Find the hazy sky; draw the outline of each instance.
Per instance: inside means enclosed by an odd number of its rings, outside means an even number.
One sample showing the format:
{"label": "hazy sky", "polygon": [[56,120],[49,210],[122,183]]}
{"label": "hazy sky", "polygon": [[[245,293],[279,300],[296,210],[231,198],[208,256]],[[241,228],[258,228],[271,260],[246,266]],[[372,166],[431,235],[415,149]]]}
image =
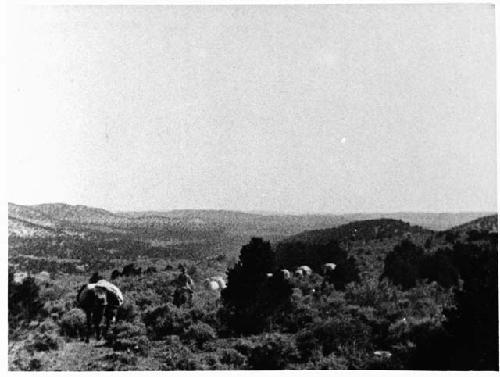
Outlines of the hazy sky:
{"label": "hazy sky", "polygon": [[116,210],[163,210],[175,208],[214,208],[292,212],[439,211],[496,210],[496,129],[494,7],[489,5],[446,5],[326,6],[56,7],[28,8],[11,17],[11,48],[8,61],[8,200],[21,204],[61,201]]}

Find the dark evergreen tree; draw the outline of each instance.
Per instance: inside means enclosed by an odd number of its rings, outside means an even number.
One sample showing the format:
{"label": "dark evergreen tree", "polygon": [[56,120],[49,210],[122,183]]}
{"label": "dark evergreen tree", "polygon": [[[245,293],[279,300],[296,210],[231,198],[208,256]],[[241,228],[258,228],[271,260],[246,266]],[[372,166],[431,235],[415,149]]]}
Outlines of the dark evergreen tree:
{"label": "dark evergreen tree", "polygon": [[289,301],[291,293],[291,285],[286,281],[278,278],[268,279],[265,274],[275,270],[275,256],[270,244],[259,238],[253,238],[249,244],[242,247],[238,263],[228,271],[228,281],[227,288],[222,291],[223,308],[220,314],[224,317],[224,321],[233,332],[241,334],[257,333],[271,326],[273,315],[279,312]]}
{"label": "dark evergreen tree", "polygon": [[498,293],[497,246],[492,247],[458,244],[456,248],[457,254],[461,254],[462,267],[468,267],[461,276],[464,282],[463,289],[456,294],[456,308],[448,313],[445,327],[452,337],[453,349],[452,369],[498,370],[499,357],[498,338]]}
{"label": "dark evergreen tree", "polygon": [[434,253],[424,255],[420,263],[419,272],[419,279],[426,279],[430,281],[435,281],[443,287],[448,288],[458,285],[459,277],[458,269],[453,262],[453,251],[450,249],[441,249]]}
{"label": "dark evergreen tree", "polygon": [[458,270],[463,283],[462,289],[457,289],[455,293],[455,308],[445,311],[446,319],[442,327],[433,329],[429,331],[422,331],[416,342],[416,349],[409,368],[416,369],[463,370],[499,370],[498,325],[498,294],[497,245],[484,245],[466,244],[456,243],[453,249],[454,264]]}
{"label": "dark evergreen tree", "polygon": [[410,239],[404,239],[401,243],[395,246],[394,250],[387,255],[384,264],[384,271],[381,277],[386,277],[393,282],[400,285],[406,290],[415,286],[417,281],[421,276],[420,269],[424,254],[423,249],[417,246]]}
{"label": "dark evergreen tree", "polygon": [[8,309],[9,323],[14,323],[20,320],[30,321],[38,316],[43,314],[43,303],[39,296],[40,288],[32,277],[25,278],[21,284],[14,282],[11,274],[9,274],[8,289]]}

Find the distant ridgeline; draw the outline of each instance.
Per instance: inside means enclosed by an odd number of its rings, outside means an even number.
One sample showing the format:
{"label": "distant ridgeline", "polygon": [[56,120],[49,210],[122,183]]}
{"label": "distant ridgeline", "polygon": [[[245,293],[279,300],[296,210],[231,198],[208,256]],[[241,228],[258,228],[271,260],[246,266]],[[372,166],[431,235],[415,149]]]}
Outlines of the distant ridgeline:
{"label": "distant ridgeline", "polygon": [[355,221],[335,228],[307,231],[291,237],[284,240],[284,242],[300,242],[318,244],[326,244],[335,241],[341,242],[350,241],[365,241],[388,238],[406,235],[423,234],[431,235],[432,231],[423,228],[419,226],[412,226],[408,223],[399,220],[387,219],[378,219],[376,220]]}
{"label": "distant ridgeline", "polygon": [[[220,210],[178,210],[159,212],[121,212],[115,213],[102,209],[79,205],[71,205],[60,203],[33,205],[19,205],[10,202],[8,206],[9,224],[9,236],[25,237],[82,236],[99,233],[106,235],[124,236],[128,234],[137,235],[144,239],[153,239],[171,242],[201,239],[219,239],[223,234],[246,241],[254,235],[276,241],[309,230],[338,227],[334,238],[338,239],[352,236],[352,231],[356,230],[361,234],[354,237],[374,238],[388,236],[388,232],[414,232],[416,226],[439,231],[449,229],[476,219],[487,214],[483,213],[396,213],[386,214],[300,215],[262,214]],[[308,234],[302,234],[297,237],[308,237]],[[339,226],[346,224],[344,228]]]}

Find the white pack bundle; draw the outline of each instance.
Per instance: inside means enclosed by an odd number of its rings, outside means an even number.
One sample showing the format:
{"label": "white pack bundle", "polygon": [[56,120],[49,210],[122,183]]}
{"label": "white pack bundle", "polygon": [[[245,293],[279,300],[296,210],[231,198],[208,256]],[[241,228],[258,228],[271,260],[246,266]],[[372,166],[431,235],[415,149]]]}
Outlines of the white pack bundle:
{"label": "white pack bundle", "polygon": [[106,290],[114,295],[119,303],[119,305],[122,305],[124,301],[123,296],[119,288],[117,287],[113,284],[105,280],[99,280],[95,285],[96,287],[100,287]]}

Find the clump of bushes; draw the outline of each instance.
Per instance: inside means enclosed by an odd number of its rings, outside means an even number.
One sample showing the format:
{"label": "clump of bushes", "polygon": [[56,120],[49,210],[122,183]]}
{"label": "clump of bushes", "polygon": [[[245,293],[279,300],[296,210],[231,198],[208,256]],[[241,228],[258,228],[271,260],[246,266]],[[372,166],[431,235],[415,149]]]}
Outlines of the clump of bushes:
{"label": "clump of bushes", "polygon": [[50,319],[45,319],[44,321],[40,323],[38,330],[42,333],[56,333],[59,328],[59,327],[55,322]]}
{"label": "clump of bushes", "polygon": [[331,370],[344,370],[348,369],[348,361],[344,357],[338,356],[332,352],[331,354],[318,360],[316,363],[309,364],[307,369]]}
{"label": "clump of bushes", "polygon": [[182,343],[177,335],[174,335],[165,337],[164,350],[162,353],[163,358],[162,363],[163,363],[162,368],[166,370],[176,370],[180,369],[185,370],[196,370],[197,364],[192,361],[188,361],[193,359],[194,355],[191,350],[187,346]]}
{"label": "clump of bushes", "polygon": [[178,370],[215,370],[226,369],[220,362],[218,355],[214,353],[193,353],[187,358],[178,360],[176,365]]}
{"label": "clump of bushes", "polygon": [[258,370],[268,370],[285,369],[288,365],[298,361],[298,352],[292,336],[278,333],[270,333],[249,338],[250,344],[241,344],[236,348],[239,348],[240,352],[246,355],[248,359],[248,368]]}
{"label": "clump of bushes", "polygon": [[28,352],[24,346],[19,346],[17,347],[13,347],[12,351],[9,349],[9,370],[18,370],[25,371],[30,370],[29,362],[32,356],[32,353]]}
{"label": "clump of bushes", "polygon": [[[209,342],[212,347],[207,347],[203,350],[190,348],[190,346],[181,342],[180,337],[175,335],[165,337],[164,349],[161,353],[164,358],[162,368],[166,370],[216,370],[239,369],[246,365],[246,357],[234,349],[227,346],[227,341],[219,339]],[[219,347],[219,343],[224,343],[226,346]]]}
{"label": "clump of bushes", "polygon": [[296,340],[299,353],[302,362],[317,362],[334,353],[338,356],[345,358],[350,369],[358,369],[361,365],[365,356],[371,351],[372,339],[372,329],[359,318],[354,317],[347,313],[344,313],[340,316],[334,317],[328,320],[312,324],[298,334]]}
{"label": "clump of bushes", "polygon": [[215,330],[209,325],[203,322],[198,322],[189,326],[186,330],[183,336],[185,340],[193,342],[198,348],[201,348],[205,342],[210,341],[216,339],[217,335]]}
{"label": "clump of bushes", "polygon": [[145,325],[141,322],[136,322],[132,323],[126,322],[119,322],[114,328],[112,334],[107,335],[107,341],[112,344],[114,351],[125,351],[137,353],[145,356],[148,354],[149,346],[149,342]]}
{"label": "clump of bushes", "polygon": [[60,323],[61,331],[62,335],[72,338],[82,337],[86,330],[86,318],[85,314],[81,309],[77,308],[72,308],[69,312],[65,313],[61,319]]}
{"label": "clump of bushes", "polygon": [[40,370],[42,366],[41,361],[39,358],[31,358],[29,362],[28,369],[31,371],[36,371]]}
{"label": "clump of bushes", "polygon": [[58,301],[46,301],[44,304],[44,309],[48,314],[49,316],[54,317],[60,318],[67,309],[67,306],[65,302],[61,300],[56,300]]}
{"label": "clump of bushes", "polygon": [[154,340],[160,340],[169,335],[181,335],[190,323],[190,318],[185,315],[186,313],[180,308],[178,308],[171,304],[167,303],[146,312],[143,317],[143,320],[146,326],[150,338]]}
{"label": "clump of bushes", "polygon": [[216,351],[220,354],[220,362],[225,365],[230,369],[243,369],[247,361],[247,357],[242,354],[236,350],[232,348],[228,348]]}
{"label": "clump of bushes", "polygon": [[129,322],[133,322],[135,319],[137,315],[137,307],[135,304],[131,303],[124,303],[123,305],[118,308],[117,312],[116,319],[120,321],[121,320]]}
{"label": "clump of bushes", "polygon": [[62,344],[62,339],[58,337],[58,335],[54,333],[44,332],[46,333],[39,333],[37,332],[31,337],[27,340],[25,345],[26,349],[30,352],[46,352],[51,350],[55,350],[59,349]]}
{"label": "clump of bushes", "polygon": [[[138,363],[138,358],[136,354],[127,352],[114,352],[111,354],[107,355],[103,358],[101,362],[96,365],[92,365],[91,369],[100,370],[111,371],[134,370]],[[107,362],[102,366],[102,361]]]}

